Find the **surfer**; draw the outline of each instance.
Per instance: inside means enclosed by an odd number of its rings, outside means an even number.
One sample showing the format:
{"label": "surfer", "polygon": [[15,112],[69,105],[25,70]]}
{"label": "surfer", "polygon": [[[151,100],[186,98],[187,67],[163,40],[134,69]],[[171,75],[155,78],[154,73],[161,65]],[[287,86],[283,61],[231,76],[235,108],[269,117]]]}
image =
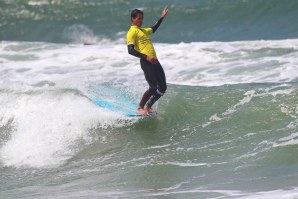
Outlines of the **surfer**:
{"label": "surfer", "polygon": [[144,16],[144,12],[138,9],[134,9],[131,13],[131,26],[127,34],[127,38],[128,53],[136,57],[140,58],[140,64],[145,76],[145,78],[149,85],[149,89],[145,91],[142,97],[138,108],[136,112],[140,114],[147,115],[150,113],[156,113],[156,111],[152,109],[152,105],[162,96],[163,96],[167,88],[165,74],[163,69],[157,58],[155,50],[149,36],[157,30],[167,13],[169,8],[165,7],[160,18],[152,27],[148,28],[141,28],[143,22]]}

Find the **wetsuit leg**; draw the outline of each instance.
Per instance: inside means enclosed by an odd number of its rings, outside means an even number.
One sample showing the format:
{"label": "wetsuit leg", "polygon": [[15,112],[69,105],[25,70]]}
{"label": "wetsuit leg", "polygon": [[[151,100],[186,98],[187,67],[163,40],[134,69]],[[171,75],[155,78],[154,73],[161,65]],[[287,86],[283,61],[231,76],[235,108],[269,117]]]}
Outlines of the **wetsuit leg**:
{"label": "wetsuit leg", "polygon": [[142,108],[146,105],[151,108],[154,103],[164,94],[167,88],[165,75],[162,67],[158,61],[158,64],[153,64],[147,61],[148,60],[141,59],[141,66],[145,76],[146,80],[147,81],[149,85],[149,89],[145,92],[142,99],[140,103],[140,105]]}
{"label": "wetsuit leg", "polygon": [[162,67],[159,62],[156,66],[157,66],[156,71],[157,69],[157,88],[156,90],[147,102],[146,106],[150,108],[151,108],[156,101],[162,96],[163,96],[167,88],[165,75]]}
{"label": "wetsuit leg", "polygon": [[150,98],[154,92],[155,91],[151,88],[150,88],[146,91],[144,92],[146,93],[144,93],[139,105],[141,108],[144,108],[145,105]]}
{"label": "wetsuit leg", "polygon": [[145,105],[150,98],[153,94],[157,88],[156,82],[155,77],[154,79],[155,73],[153,69],[152,71],[152,64],[146,60],[144,59],[140,59],[141,69],[142,67],[143,73],[144,71],[145,78],[149,85],[149,89],[144,93],[140,103],[140,107],[144,108]]}

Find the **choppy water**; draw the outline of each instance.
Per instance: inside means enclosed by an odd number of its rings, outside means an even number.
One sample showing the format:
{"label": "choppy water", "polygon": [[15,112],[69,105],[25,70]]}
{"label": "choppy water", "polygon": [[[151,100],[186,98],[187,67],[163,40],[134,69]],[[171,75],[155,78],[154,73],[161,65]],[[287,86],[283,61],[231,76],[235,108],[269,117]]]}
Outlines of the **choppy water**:
{"label": "choppy water", "polygon": [[[297,173],[298,113],[297,99],[298,95],[298,42],[295,22],[288,25],[295,16],[296,1],[220,1],[107,1],[1,1],[0,63],[0,198],[292,198],[298,197]],[[153,38],[158,56],[164,68],[169,84],[167,94],[158,102],[159,117],[149,119],[127,118],[94,105],[88,98],[88,86],[95,83],[107,85],[124,90],[137,101],[147,86],[137,59],[127,54],[124,36],[129,26],[129,10],[133,7],[144,7],[147,25],[154,21],[166,3],[170,8],[169,15]],[[82,45],[85,41],[94,45]]]}
{"label": "choppy water", "polygon": [[19,41],[42,41],[59,43],[89,41],[86,35],[95,37],[90,41],[105,39],[117,39],[123,36],[130,25],[130,11],[133,8],[142,8],[145,13],[145,17],[144,26],[151,26],[159,17],[164,6],[168,5],[170,10],[169,15],[159,32],[159,36],[154,36],[154,40],[164,43],[174,43],[200,41],[228,41],[272,39],[290,39],[297,38],[298,26],[295,22],[297,15],[298,3],[294,0],[210,0],[187,0],[183,1],[175,0],[165,0],[163,1],[153,0],[148,1],[140,0],[26,0],[4,0],[0,2],[0,37],[2,40]]}

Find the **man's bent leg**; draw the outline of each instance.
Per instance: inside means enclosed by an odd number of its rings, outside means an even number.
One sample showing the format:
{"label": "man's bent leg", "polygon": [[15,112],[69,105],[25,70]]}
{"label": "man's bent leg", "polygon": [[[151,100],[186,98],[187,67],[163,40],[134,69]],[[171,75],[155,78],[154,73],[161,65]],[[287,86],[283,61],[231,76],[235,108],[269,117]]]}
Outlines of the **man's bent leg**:
{"label": "man's bent leg", "polygon": [[164,93],[162,93],[158,90],[156,90],[156,91],[150,98],[146,104],[146,107],[150,109],[151,109],[151,108],[156,101],[162,96],[163,96]]}
{"label": "man's bent leg", "polygon": [[[144,109],[144,107],[152,95],[156,92],[157,88],[157,82],[158,84],[156,70],[154,65],[147,61],[148,60],[141,59],[140,61],[141,67],[144,73],[146,81],[148,82],[150,88],[144,93],[140,102],[137,112],[139,111],[141,112],[147,110],[142,110],[140,109]],[[147,111],[148,113],[148,110]]]}
{"label": "man's bent leg", "polygon": [[149,88],[143,95],[143,96],[140,102],[139,107],[144,108],[144,107],[146,103],[150,98],[154,92],[156,90],[153,88]]}
{"label": "man's bent leg", "polygon": [[157,66],[156,64],[157,70],[157,76],[158,84],[158,88],[153,94],[148,101],[146,105],[147,109],[151,109],[151,108],[156,101],[162,96],[163,96],[167,88],[165,75],[162,67],[159,62]]}

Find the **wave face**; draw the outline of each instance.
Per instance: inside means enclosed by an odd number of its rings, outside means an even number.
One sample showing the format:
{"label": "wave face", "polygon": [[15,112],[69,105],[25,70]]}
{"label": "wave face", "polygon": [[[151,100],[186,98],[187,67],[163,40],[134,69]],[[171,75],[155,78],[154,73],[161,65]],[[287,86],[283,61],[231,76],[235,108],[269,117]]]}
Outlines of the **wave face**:
{"label": "wave face", "polygon": [[130,1],[116,0],[111,1],[83,0],[67,0],[63,1],[37,0],[29,0],[23,1],[11,0],[0,2],[0,37],[2,40],[19,41],[38,41],[59,43],[80,42],[92,42],[103,39],[117,39],[122,38],[130,25],[130,10],[136,7],[143,9],[145,13],[145,21],[144,26],[151,26],[159,17],[164,6],[168,5],[170,9],[169,15],[163,25],[158,31],[160,36],[155,38],[157,42],[170,43],[201,41],[220,41],[261,40],[259,39],[271,40],[297,38],[298,26],[294,21],[298,18],[297,10],[298,8],[298,2],[293,0],[284,2],[279,0],[238,0],[234,1],[226,0],[217,0],[211,1],[207,0],[163,1],[146,1],[134,0]]}
{"label": "wave face", "polygon": [[76,90],[46,89],[22,92],[14,90],[0,90],[1,119],[0,126],[1,195],[5,198],[54,198],[58,196],[62,198],[84,197],[91,198],[146,198],[150,197],[205,198],[247,198],[295,198],[297,194],[296,184],[298,163],[296,159],[298,138],[297,131],[298,127],[297,108],[298,86],[296,82],[285,84],[252,84],[230,85],[215,87],[204,87],[177,85],[170,85],[167,96],[158,103],[159,117],[149,119],[127,118],[97,107],[81,92]]}

